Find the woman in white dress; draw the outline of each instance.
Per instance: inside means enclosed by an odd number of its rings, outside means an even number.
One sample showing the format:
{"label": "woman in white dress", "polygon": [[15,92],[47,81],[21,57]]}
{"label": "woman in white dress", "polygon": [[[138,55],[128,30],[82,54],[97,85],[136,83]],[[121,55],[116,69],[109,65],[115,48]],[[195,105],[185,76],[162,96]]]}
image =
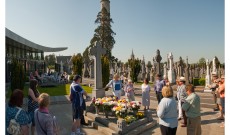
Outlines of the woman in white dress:
{"label": "woman in white dress", "polygon": [[149,109],[150,103],[150,86],[148,84],[149,82],[147,78],[143,80],[145,81],[144,82],[141,87],[142,89],[142,105],[144,106],[144,110],[146,110],[146,108]]}

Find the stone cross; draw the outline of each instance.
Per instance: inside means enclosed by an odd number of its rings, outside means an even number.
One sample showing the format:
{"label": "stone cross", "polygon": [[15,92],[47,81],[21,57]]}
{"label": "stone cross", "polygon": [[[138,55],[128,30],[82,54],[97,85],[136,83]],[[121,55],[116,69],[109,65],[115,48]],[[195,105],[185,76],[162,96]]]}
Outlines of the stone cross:
{"label": "stone cross", "polygon": [[99,43],[101,42],[96,41],[94,46],[91,48],[90,49],[90,54],[94,56],[94,68],[95,84],[94,82],[95,86],[95,90],[93,90],[92,96],[96,98],[100,97],[100,98],[105,96],[105,91],[103,90],[102,79],[102,69],[101,60],[101,56],[106,53],[106,49],[102,48],[101,44]]}
{"label": "stone cross", "polygon": [[206,79],[205,88],[209,88],[208,87],[211,83],[210,73],[209,68],[209,59],[207,59],[206,62],[207,70],[205,71],[207,71],[206,75]]}
{"label": "stone cross", "polygon": [[171,52],[168,54],[169,64],[168,77],[169,82],[174,84],[176,82],[175,77],[176,79],[174,70],[173,65],[173,56]]}
{"label": "stone cross", "polygon": [[215,63],[216,59],[214,56],[212,63],[213,67],[212,65],[213,70],[212,68],[212,74],[217,74],[216,61]]}

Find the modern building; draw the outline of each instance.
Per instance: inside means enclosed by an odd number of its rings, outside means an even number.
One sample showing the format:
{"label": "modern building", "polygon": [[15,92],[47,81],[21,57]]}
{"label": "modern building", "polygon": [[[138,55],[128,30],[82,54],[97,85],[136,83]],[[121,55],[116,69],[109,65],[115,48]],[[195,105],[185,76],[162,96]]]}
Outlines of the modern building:
{"label": "modern building", "polygon": [[16,58],[18,60],[22,63],[25,70],[25,72],[29,77],[29,73],[31,72],[34,72],[36,69],[41,73],[45,72],[46,68],[46,66],[44,60],[44,52],[55,52],[62,51],[67,49],[67,47],[53,48],[48,47],[37,44],[26,39],[22,37],[17,34],[6,28],[5,31],[5,49],[6,53],[5,60],[6,72],[5,76],[6,78],[6,82],[9,82],[10,78],[10,67],[12,60],[12,58]]}

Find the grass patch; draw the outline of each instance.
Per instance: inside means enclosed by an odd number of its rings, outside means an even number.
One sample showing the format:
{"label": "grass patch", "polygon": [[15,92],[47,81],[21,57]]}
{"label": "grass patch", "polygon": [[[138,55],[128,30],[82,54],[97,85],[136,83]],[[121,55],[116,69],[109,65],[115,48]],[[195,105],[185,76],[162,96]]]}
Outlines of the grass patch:
{"label": "grass patch", "polygon": [[[42,93],[47,93],[51,96],[56,96],[69,95],[70,93],[70,84],[60,84],[62,85],[58,85],[55,87],[38,87],[39,92]],[[24,97],[27,97],[28,96],[28,92],[29,86],[27,85],[25,85],[23,92],[24,93]],[[92,93],[92,88],[87,86],[82,86],[84,90],[88,93]],[[8,91],[7,95],[6,93],[6,98],[9,98],[12,92],[9,88]]]}

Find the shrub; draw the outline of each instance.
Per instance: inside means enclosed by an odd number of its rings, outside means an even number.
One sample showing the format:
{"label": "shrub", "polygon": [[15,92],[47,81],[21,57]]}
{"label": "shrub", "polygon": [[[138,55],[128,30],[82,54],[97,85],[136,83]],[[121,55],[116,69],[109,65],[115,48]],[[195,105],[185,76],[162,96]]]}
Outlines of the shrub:
{"label": "shrub", "polygon": [[22,89],[24,89],[25,79],[25,72],[22,64],[15,58],[12,59],[11,75],[11,89],[12,91],[16,89],[24,90]]}
{"label": "shrub", "polygon": [[200,78],[199,81],[199,85],[204,86],[205,86],[205,78]]}
{"label": "shrub", "polygon": [[193,81],[193,85],[195,86],[199,85],[199,78],[194,78]]}
{"label": "shrub", "polygon": [[70,75],[69,77],[69,81],[73,81],[73,79],[74,75]]}

